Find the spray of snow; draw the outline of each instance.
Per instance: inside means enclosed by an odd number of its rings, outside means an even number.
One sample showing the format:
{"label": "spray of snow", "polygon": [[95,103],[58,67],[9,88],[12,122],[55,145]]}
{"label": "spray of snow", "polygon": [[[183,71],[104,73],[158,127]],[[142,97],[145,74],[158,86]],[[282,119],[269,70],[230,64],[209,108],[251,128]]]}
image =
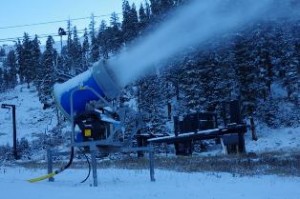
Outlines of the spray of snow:
{"label": "spray of snow", "polygon": [[263,0],[255,1],[251,0],[235,1],[214,0],[206,1],[194,0],[189,4],[185,5],[182,9],[178,10],[173,13],[171,18],[164,23],[154,32],[137,42],[112,59],[110,64],[122,87],[146,73],[148,69],[162,63],[173,56],[182,51],[186,51],[191,47],[197,45],[198,49],[205,41],[220,37],[225,33],[234,31],[250,22],[261,19],[268,13],[269,15],[274,13],[281,14],[277,3],[271,0]]}

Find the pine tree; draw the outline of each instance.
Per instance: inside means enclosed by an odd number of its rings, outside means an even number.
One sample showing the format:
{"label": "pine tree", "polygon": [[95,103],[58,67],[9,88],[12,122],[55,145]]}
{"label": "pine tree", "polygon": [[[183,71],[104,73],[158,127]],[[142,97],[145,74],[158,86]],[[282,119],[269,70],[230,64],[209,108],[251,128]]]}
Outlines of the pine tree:
{"label": "pine tree", "polygon": [[121,28],[121,23],[119,22],[119,18],[117,14],[115,12],[113,13],[112,14],[110,20],[110,27],[105,31],[108,33],[106,33],[108,40],[109,51],[113,53],[115,53],[119,51],[123,43],[122,33]]}
{"label": "pine tree", "polygon": [[58,60],[58,64],[60,72],[64,73],[65,74],[70,74],[69,59],[70,59],[69,56],[68,50],[67,46],[63,46],[61,50],[61,53]]}
{"label": "pine tree", "polygon": [[67,44],[66,48],[61,50],[63,52],[61,52],[63,59],[64,64],[64,68],[65,72],[70,73],[72,74],[72,70],[74,62],[74,60],[72,58],[71,51],[72,53],[72,48],[73,44],[72,35],[71,21],[69,20],[67,23]]}
{"label": "pine tree", "polygon": [[72,38],[72,33],[71,22],[69,19],[67,22],[67,49],[70,53],[72,46],[73,41]]}
{"label": "pine tree", "polygon": [[26,82],[29,89],[30,85],[30,84],[34,79],[35,72],[33,67],[32,52],[32,43],[27,33],[24,33],[22,44],[23,48],[23,54],[22,52],[23,59],[23,63],[20,64],[20,70],[22,67],[23,74],[25,78],[25,82]]}
{"label": "pine tree", "polygon": [[23,47],[20,40],[18,39],[16,44],[17,60],[18,72],[21,85],[23,83],[25,78],[24,69],[24,64]]}
{"label": "pine tree", "polygon": [[82,46],[82,64],[83,70],[87,70],[89,66],[89,52],[90,48],[88,35],[87,30],[85,27],[83,38],[84,36],[84,40]]}
{"label": "pine tree", "polygon": [[251,33],[249,34],[253,35],[250,37],[251,43],[249,47],[249,52],[250,50],[252,51],[251,56],[254,57],[253,65],[258,68],[257,69],[257,78],[258,80],[256,89],[256,93],[259,93],[260,96],[262,96],[263,100],[267,100],[271,95],[271,84],[273,80],[273,65],[271,60],[270,47],[272,45],[270,36],[269,35],[271,30],[268,24],[257,24],[252,29]]}
{"label": "pine tree", "polygon": [[107,30],[107,26],[105,20],[102,20],[100,24],[100,27],[98,32],[97,39],[99,45],[99,49],[100,55],[103,59],[108,59],[109,49]]}
{"label": "pine tree", "polygon": [[161,78],[155,75],[149,75],[141,80],[138,85],[139,85],[138,100],[138,106],[139,110],[142,114],[143,119],[146,124],[147,128],[150,132],[155,134],[158,133],[166,133],[167,131],[166,125],[167,117],[166,111],[167,103],[165,98],[164,98],[162,86],[163,83]]}
{"label": "pine tree", "polygon": [[122,8],[123,8],[123,19],[122,24],[123,38],[125,42],[126,43],[127,43],[133,40],[138,34],[138,18],[136,9],[135,4],[132,4],[132,7],[130,7],[129,2],[126,0],[124,0]]}
{"label": "pine tree", "polygon": [[53,47],[54,41],[52,37],[53,36],[48,36],[46,43],[46,48],[42,56],[42,64],[44,72],[44,76],[40,85],[40,101],[45,104],[51,103],[51,95],[52,87],[55,82],[55,70],[54,72],[57,53],[55,49]]}
{"label": "pine tree", "polygon": [[74,71],[73,73],[76,74],[78,74],[83,71],[82,66],[82,49],[81,44],[78,37],[76,25],[73,29],[73,41],[71,47],[71,51],[70,53],[73,61],[73,65],[72,67]]}
{"label": "pine tree", "polygon": [[41,70],[41,57],[40,42],[37,36],[37,34],[34,39],[33,41],[32,39],[32,55],[31,55],[33,66],[33,71],[32,71],[34,75],[33,74],[35,84],[38,85],[40,77],[42,77],[44,71]]}
{"label": "pine tree", "polygon": [[0,57],[2,57],[6,56],[6,53],[4,48],[0,48]]}
{"label": "pine tree", "polygon": [[3,70],[4,69],[0,68],[0,92],[3,92],[4,90],[4,81],[3,74]]}
{"label": "pine tree", "polygon": [[5,62],[4,63],[4,67],[7,74],[6,75],[6,80],[5,78],[6,84],[6,85],[8,88],[12,88],[16,86],[17,84],[17,60],[16,55],[14,50],[12,50],[7,54],[7,58]]}
{"label": "pine tree", "polygon": [[145,13],[147,18],[150,23],[151,20],[151,8],[147,0],[145,3]]}
{"label": "pine tree", "polygon": [[139,10],[139,31],[143,31],[147,26],[149,23],[150,18],[149,17],[146,13],[146,11],[143,5],[144,4],[141,4]]}
{"label": "pine tree", "polygon": [[175,5],[174,0],[150,0],[151,4],[151,10],[154,17],[155,22],[161,21],[160,20],[165,18],[170,10]]}
{"label": "pine tree", "polygon": [[150,0],[152,14],[156,17],[160,15],[161,13],[161,8],[160,1],[162,0]]}
{"label": "pine tree", "polygon": [[95,24],[96,24],[94,19],[94,15],[92,13],[91,17],[91,21],[89,25],[89,27],[90,33],[89,31],[91,43],[90,50],[90,61],[93,63],[99,60],[99,56],[100,54],[99,49],[99,45],[98,41],[96,37]]}
{"label": "pine tree", "polygon": [[259,70],[257,66],[254,65],[253,60],[256,60],[251,57],[251,52],[249,49],[250,45],[249,42],[249,38],[242,35],[238,35],[235,41],[234,52],[235,50],[235,65],[236,73],[238,77],[239,93],[242,103],[244,107],[244,115],[252,114],[255,109],[256,105],[256,101],[259,94],[257,91],[258,85],[256,85],[260,83],[258,79]]}
{"label": "pine tree", "polygon": [[6,69],[4,69],[3,72],[3,85],[4,91],[10,88],[9,86],[10,82],[10,78],[9,71]]}
{"label": "pine tree", "polygon": [[161,0],[161,8],[165,14],[166,13],[174,6],[174,0]]}

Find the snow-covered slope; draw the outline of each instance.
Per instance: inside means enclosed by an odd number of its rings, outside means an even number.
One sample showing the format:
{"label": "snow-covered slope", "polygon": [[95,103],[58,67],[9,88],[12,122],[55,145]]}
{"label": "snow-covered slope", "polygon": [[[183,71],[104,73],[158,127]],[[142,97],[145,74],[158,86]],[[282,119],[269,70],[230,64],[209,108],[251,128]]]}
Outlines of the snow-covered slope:
{"label": "snow-covered slope", "polygon": [[257,127],[258,140],[257,141],[253,141],[252,142],[250,133],[246,134],[246,148],[247,152],[253,152],[257,153],[272,152],[278,151],[279,152],[285,152],[300,151],[300,127],[294,128],[287,128],[271,129],[263,125],[259,124]]}
{"label": "snow-covered slope", "polygon": [[[46,133],[54,127],[57,123],[56,112],[52,109],[43,110],[43,106],[39,101],[35,87],[27,88],[27,85],[18,85],[16,88],[4,93],[0,94],[0,104],[12,104],[16,105],[17,125],[17,136],[20,140],[23,136],[30,141],[36,138],[38,134]],[[246,133],[246,151],[251,152],[260,153],[274,151],[300,151],[300,127],[294,128],[271,129],[261,124],[257,124],[256,128],[258,137],[258,141],[252,141],[250,133]],[[0,145],[4,145],[8,143],[12,146],[12,121],[11,110],[4,109],[0,109]],[[207,153],[210,154],[222,153],[221,147],[214,147],[215,150],[220,150],[215,153]]]}
{"label": "snow-covered slope", "polygon": [[[24,137],[29,141],[34,139],[38,134],[45,133],[49,130],[53,128],[57,123],[55,111],[51,109],[43,110],[43,105],[39,101],[35,87],[27,88],[27,85],[20,85],[7,92],[0,94],[0,104],[11,104],[16,106],[17,130],[17,138],[20,139]],[[8,144],[12,145],[12,111],[8,109],[0,109],[0,145]]]}

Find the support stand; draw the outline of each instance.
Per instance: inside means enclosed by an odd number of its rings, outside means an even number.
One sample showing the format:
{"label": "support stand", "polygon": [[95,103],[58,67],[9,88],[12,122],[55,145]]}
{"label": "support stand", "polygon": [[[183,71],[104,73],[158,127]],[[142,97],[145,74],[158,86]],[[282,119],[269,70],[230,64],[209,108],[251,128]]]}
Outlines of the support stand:
{"label": "support stand", "polygon": [[[94,94],[101,100],[106,104],[111,107],[109,103],[93,89],[88,87],[81,87],[72,91],[70,98],[70,112],[72,129],[71,136],[71,147],[88,147],[91,154],[91,161],[93,180],[93,186],[96,187],[98,186],[97,163],[96,157],[98,151],[107,153],[120,152],[137,152],[141,151],[148,152],[149,154],[150,179],[153,183],[155,181],[154,172],[154,151],[152,145],[149,147],[135,147],[133,148],[129,147],[125,147],[123,143],[119,142],[115,142],[109,139],[91,141],[81,142],[75,142],[75,128],[73,98],[75,92],[82,90],[90,90]],[[48,174],[53,171],[52,165],[53,165],[52,159],[54,155],[49,149],[47,153],[48,161]],[[49,181],[53,181],[55,180],[50,178]]]}

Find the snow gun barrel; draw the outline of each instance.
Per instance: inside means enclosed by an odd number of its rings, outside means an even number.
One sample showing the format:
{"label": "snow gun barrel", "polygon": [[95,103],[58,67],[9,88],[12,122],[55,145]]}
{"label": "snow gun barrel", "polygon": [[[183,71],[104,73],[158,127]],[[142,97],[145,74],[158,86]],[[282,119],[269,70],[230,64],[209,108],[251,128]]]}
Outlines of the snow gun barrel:
{"label": "snow gun barrel", "polygon": [[71,106],[73,106],[73,117],[84,112],[87,104],[92,101],[97,101],[101,99],[114,99],[119,96],[120,91],[120,87],[114,78],[113,73],[109,71],[105,65],[100,63],[96,63],[92,68],[84,72],[61,84],[55,84],[54,87],[53,92],[56,104],[65,116],[69,119],[71,119]]}

